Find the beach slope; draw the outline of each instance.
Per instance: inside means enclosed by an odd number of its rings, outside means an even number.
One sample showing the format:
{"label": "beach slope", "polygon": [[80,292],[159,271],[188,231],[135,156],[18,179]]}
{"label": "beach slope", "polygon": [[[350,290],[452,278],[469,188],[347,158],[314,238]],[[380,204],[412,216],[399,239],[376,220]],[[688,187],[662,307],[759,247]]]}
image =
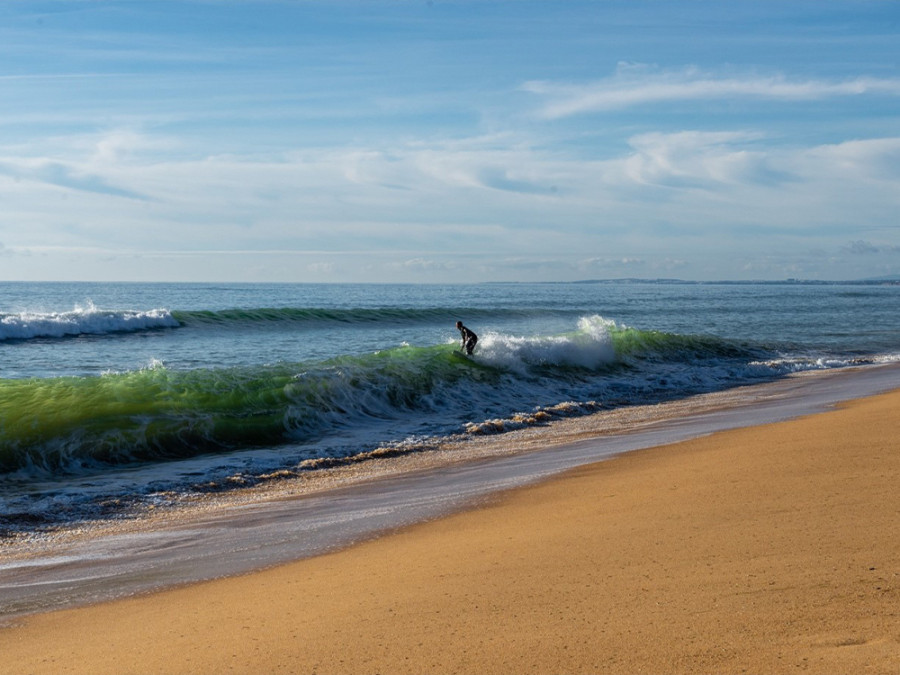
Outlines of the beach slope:
{"label": "beach slope", "polygon": [[0,629],[0,673],[453,673],[740,672],[771,673],[900,672],[900,401],[900,391],[848,403],[835,410],[787,422],[720,433],[670,446],[638,451],[572,471],[541,484],[503,493],[479,508],[399,531],[342,551],[256,573],[83,608],[36,615]]}

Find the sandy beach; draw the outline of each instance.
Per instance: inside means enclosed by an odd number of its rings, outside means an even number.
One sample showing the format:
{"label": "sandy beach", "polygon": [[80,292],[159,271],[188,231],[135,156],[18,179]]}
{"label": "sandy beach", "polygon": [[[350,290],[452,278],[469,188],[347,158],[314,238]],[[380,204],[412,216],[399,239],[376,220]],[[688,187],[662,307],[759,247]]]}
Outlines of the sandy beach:
{"label": "sandy beach", "polygon": [[0,673],[740,673],[900,673],[900,451],[900,391],[842,404],[838,409],[787,422],[723,432],[678,444],[633,452],[569,472],[541,484],[497,494],[483,507],[407,528],[344,550],[259,572],[87,607],[30,616],[0,630]]}

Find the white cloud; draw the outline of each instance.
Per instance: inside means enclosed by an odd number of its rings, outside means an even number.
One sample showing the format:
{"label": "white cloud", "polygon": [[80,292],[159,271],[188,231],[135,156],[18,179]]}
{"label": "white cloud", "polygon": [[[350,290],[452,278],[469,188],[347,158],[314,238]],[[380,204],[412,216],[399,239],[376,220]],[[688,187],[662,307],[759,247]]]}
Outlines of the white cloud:
{"label": "white cloud", "polygon": [[307,270],[317,276],[322,275],[333,275],[337,270],[337,266],[331,262],[319,262],[315,263],[312,263],[306,266]]}
{"label": "white cloud", "polygon": [[894,182],[900,179],[900,137],[890,137],[859,140],[853,140],[810,148],[803,154],[810,164],[827,165],[848,175],[854,175],[872,181],[887,181]]}
{"label": "white cloud", "polygon": [[767,167],[768,157],[766,152],[756,148],[755,142],[761,138],[759,134],[743,132],[708,132],[686,131],[672,134],[650,133],[633,137],[628,142],[635,152],[624,161],[624,175],[636,183],[690,187],[699,187],[704,185],[749,182],[757,180],[769,171]]}
{"label": "white cloud", "polygon": [[140,153],[150,151],[156,152],[173,149],[176,145],[173,141],[163,138],[152,136],[129,129],[116,129],[85,139],[92,152],[89,162],[100,167],[123,162]]}
{"label": "white cloud", "polygon": [[856,240],[850,242],[842,248],[843,251],[852,255],[856,255],[869,256],[883,253],[892,255],[900,252],[900,245],[886,245],[878,244],[865,240]]}
{"label": "white cloud", "polygon": [[579,114],[620,109],[669,101],[750,98],[793,101],[805,101],[870,94],[900,95],[900,78],[886,78],[860,77],[844,80],[792,80],[780,75],[770,76],[722,77],[692,69],[658,72],[649,68],[621,68],[610,78],[586,84],[565,84],[543,81],[526,82],[521,89],[548,99],[538,114],[545,119],[556,119]]}
{"label": "white cloud", "polygon": [[877,246],[867,241],[861,240],[856,240],[848,244],[845,249],[847,252],[856,255],[868,255],[877,253],[881,250]]}
{"label": "white cloud", "polygon": [[453,261],[444,261],[420,258],[411,259],[394,262],[389,262],[385,265],[390,269],[408,271],[432,272],[439,271],[451,271],[459,269],[459,264]]}

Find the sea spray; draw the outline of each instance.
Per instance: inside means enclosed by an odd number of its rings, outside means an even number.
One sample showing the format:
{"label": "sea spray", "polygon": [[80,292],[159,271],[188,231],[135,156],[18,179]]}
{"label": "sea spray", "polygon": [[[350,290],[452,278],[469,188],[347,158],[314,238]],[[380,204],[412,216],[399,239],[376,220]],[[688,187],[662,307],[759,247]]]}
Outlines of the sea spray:
{"label": "sea spray", "polygon": [[494,332],[489,332],[482,337],[478,345],[479,360],[494,366],[523,374],[536,367],[582,368],[589,370],[601,369],[615,362],[616,354],[611,331],[617,328],[615,322],[606,320],[598,316],[580,318],[578,325],[578,330],[569,334],[553,336],[516,336]]}

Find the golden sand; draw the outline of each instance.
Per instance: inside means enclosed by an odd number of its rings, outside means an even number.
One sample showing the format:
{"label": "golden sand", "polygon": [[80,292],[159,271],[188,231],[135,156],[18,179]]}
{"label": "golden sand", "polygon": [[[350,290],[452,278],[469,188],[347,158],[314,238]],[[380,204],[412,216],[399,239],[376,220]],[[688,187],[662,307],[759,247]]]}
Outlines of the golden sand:
{"label": "golden sand", "polygon": [[0,673],[741,673],[900,673],[900,392],[893,392],[799,420],[727,432],[671,446],[639,451],[568,473],[539,485],[504,493],[483,508],[418,525],[342,551],[256,573],[94,606],[33,616],[0,631]]}

